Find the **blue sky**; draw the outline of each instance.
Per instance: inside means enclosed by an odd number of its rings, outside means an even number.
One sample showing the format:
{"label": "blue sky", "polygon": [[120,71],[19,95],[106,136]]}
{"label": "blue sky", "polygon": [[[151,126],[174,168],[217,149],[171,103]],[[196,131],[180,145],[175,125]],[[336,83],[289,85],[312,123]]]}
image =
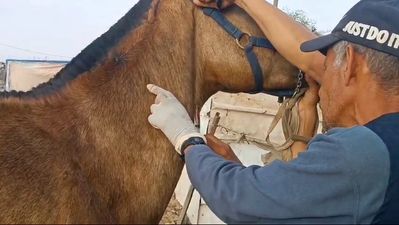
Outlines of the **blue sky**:
{"label": "blue sky", "polygon": [[[0,14],[1,28],[0,43],[0,62],[10,58],[17,59],[64,60],[68,60],[75,56],[84,48],[100,35],[105,32],[135,4],[138,0],[71,0],[67,1],[63,0],[1,0],[0,5]],[[316,22],[316,27],[322,31],[331,30],[350,7],[359,1],[357,0],[336,0],[332,1],[320,0],[279,0],[280,7],[292,10],[300,9],[306,12],[306,14]]]}

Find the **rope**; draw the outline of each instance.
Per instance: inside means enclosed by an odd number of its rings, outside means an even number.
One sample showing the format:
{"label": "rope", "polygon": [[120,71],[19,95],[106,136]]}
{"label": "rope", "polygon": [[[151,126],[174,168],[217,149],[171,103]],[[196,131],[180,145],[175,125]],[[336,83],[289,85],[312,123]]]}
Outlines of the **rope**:
{"label": "rope", "polygon": [[[266,146],[273,151],[280,152],[282,153],[282,160],[287,161],[292,160],[293,156],[292,155],[291,147],[296,141],[300,141],[305,143],[309,142],[311,138],[298,135],[300,127],[299,106],[298,104],[304,95],[307,89],[303,88],[292,98],[285,99],[281,105],[270,126],[267,132],[266,137]],[[282,144],[276,144],[272,142],[270,136],[280,120],[281,120],[283,131],[286,141]],[[318,125],[319,123],[317,119],[315,126],[315,131],[317,131]]]}

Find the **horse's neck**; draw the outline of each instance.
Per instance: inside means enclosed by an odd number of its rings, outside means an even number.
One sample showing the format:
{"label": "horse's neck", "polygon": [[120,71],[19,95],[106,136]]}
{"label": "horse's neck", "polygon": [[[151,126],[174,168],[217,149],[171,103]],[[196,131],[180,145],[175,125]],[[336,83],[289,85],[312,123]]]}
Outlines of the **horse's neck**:
{"label": "horse's neck", "polygon": [[[161,133],[150,126],[147,120],[150,106],[155,98],[146,89],[146,84],[153,83],[172,91],[192,113],[194,106],[194,89],[195,76],[193,54],[193,38],[194,39],[192,7],[191,1],[158,1],[154,0],[154,8],[149,12],[148,21],[134,31],[119,44],[113,56],[104,62],[102,66],[93,70],[82,79],[81,85],[88,90],[86,99],[81,102],[80,107],[85,108],[84,121],[88,121],[88,127],[82,128],[82,149],[90,148],[97,153],[83,153],[84,164],[88,165],[87,172],[96,189],[105,192],[101,194],[107,196],[104,201],[112,202],[118,204],[117,208],[126,211],[117,213],[116,217],[123,222],[156,222],[166,206],[177,182],[182,168],[182,163],[168,141]],[[109,177],[106,179],[99,179],[99,177]]]}
{"label": "horse's neck", "polygon": [[[167,1],[153,0],[153,5],[148,14],[148,21],[144,23],[121,41],[113,52],[111,57],[100,67],[97,70],[109,72],[106,74],[102,74],[103,80],[119,86],[117,91],[125,91],[123,97],[136,98],[146,98],[145,93],[141,92],[145,87],[146,84],[151,83],[158,85],[172,91],[188,108],[192,108],[193,93],[192,86],[195,80],[194,60],[193,59],[194,49],[193,7],[191,1]],[[88,76],[92,83],[97,84],[99,76]],[[93,70],[93,75],[97,72]]]}
{"label": "horse's neck", "polygon": [[[103,112],[124,110],[126,116],[139,108],[140,112],[147,111],[145,107],[153,102],[153,96],[146,89],[146,84],[156,84],[172,92],[192,114],[195,107],[195,91],[198,71],[195,67],[195,59],[193,6],[191,1],[167,1],[153,0],[153,5],[148,14],[148,20],[121,41],[115,48],[107,59],[98,67],[89,72],[75,88],[71,88],[69,93],[73,95],[81,89],[86,89],[88,98],[97,104],[91,104],[96,112]],[[114,107],[103,107],[108,104]]]}

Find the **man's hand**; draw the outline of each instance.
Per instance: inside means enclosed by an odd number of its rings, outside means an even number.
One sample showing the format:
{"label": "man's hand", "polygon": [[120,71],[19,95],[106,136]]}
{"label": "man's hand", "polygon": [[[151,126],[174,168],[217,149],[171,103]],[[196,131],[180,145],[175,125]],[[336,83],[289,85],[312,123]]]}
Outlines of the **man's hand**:
{"label": "man's hand", "polygon": [[318,83],[308,76],[304,76],[309,86],[308,89],[299,103],[299,115],[301,123],[300,126],[299,135],[307,137],[313,137],[317,130],[319,120],[318,119],[317,105],[320,99],[318,94],[320,87]]}
{"label": "man's hand", "polygon": [[[198,6],[202,7],[219,8],[216,0],[193,0],[194,4],[196,4]],[[234,4],[234,3],[239,0],[221,0],[221,4],[220,8],[223,9],[228,7]]]}
{"label": "man's hand", "polygon": [[309,87],[304,96],[302,99],[300,104],[307,107],[310,106],[310,107],[314,107],[318,104],[319,100],[319,96],[318,94],[320,87],[318,83],[310,77],[306,75],[305,77],[307,84],[308,82]]}
{"label": "man's hand", "polygon": [[224,143],[214,136],[210,134],[208,134],[207,136],[206,134],[207,144],[216,154],[217,154],[224,158],[224,159],[228,160],[242,164],[229,145]]}
{"label": "man's hand", "polygon": [[[300,124],[299,131],[298,135],[309,138],[313,137],[317,131],[318,124],[319,122],[317,109],[317,105],[319,101],[319,97],[318,93],[319,89],[319,85],[313,79],[308,76],[305,76],[307,82],[309,86],[309,88],[306,92],[304,96],[299,103],[299,112]],[[293,158],[297,157],[299,153],[305,151],[307,147],[306,143],[296,141],[291,147]]]}
{"label": "man's hand", "polygon": [[175,147],[176,151],[180,154],[182,154],[181,150],[181,146],[183,142],[192,137],[200,137],[205,140],[204,136],[200,134],[198,129],[194,125],[185,108],[176,98],[172,93],[161,88],[155,85],[149,84],[147,87],[150,92],[156,95],[155,103],[151,107],[151,114],[148,118],[151,125],[156,128],[161,130]]}

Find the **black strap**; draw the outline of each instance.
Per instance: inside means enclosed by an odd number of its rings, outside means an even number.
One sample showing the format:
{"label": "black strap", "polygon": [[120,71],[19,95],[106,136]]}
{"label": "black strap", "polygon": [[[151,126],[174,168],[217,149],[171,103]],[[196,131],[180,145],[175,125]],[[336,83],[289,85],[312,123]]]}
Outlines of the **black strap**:
{"label": "black strap", "polygon": [[203,13],[208,16],[212,18],[228,33],[233,37],[236,39],[239,39],[245,34],[238,29],[238,28],[228,21],[226,17],[219,11],[215,9],[211,8],[203,8]]}
{"label": "black strap", "polygon": [[260,92],[264,91],[263,85],[264,81],[263,76],[263,72],[256,55],[253,50],[253,46],[248,45],[245,49],[246,56],[250,64],[251,68],[255,81],[255,92]]}

